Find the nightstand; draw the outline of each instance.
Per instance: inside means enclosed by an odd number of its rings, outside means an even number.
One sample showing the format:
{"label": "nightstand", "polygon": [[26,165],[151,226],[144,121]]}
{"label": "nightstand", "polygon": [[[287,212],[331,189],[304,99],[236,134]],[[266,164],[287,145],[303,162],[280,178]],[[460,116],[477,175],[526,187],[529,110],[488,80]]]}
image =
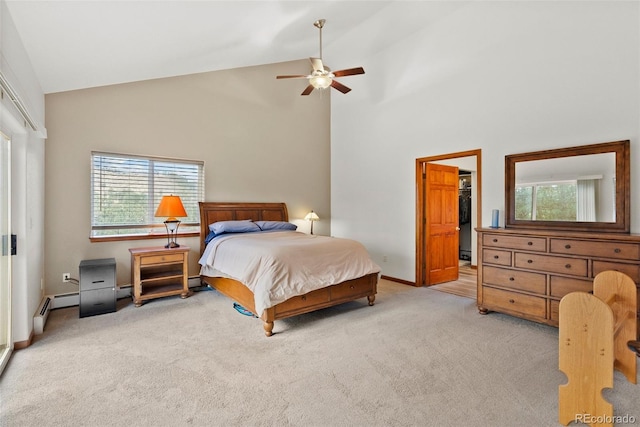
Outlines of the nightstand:
{"label": "nightstand", "polygon": [[176,248],[152,247],[130,248],[131,258],[131,270],[133,291],[132,296],[135,306],[139,307],[146,300],[168,296],[180,295],[182,299],[189,297],[188,278],[188,255],[190,248],[185,246]]}

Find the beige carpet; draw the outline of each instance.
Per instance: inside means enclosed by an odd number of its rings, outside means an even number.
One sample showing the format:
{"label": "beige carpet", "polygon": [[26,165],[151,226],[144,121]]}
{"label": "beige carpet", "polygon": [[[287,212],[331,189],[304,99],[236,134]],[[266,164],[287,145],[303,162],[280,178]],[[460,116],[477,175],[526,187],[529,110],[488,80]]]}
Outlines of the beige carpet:
{"label": "beige carpet", "polygon": [[[376,305],[368,308],[366,299],[276,323],[274,337],[264,337],[260,320],[237,314],[230,300],[212,291],[199,292],[185,300],[175,297],[151,301],[136,309],[129,300],[120,300],[118,313],[79,319],[77,307],[52,311],[44,333],[28,348],[15,353],[0,380],[0,426],[423,426],[557,426],[557,388],[566,379],[558,369],[557,329],[498,314],[479,315],[473,300],[424,288],[416,288],[381,280]],[[618,416],[628,414],[640,422],[640,386],[630,384],[616,372],[614,389],[604,393]]]}

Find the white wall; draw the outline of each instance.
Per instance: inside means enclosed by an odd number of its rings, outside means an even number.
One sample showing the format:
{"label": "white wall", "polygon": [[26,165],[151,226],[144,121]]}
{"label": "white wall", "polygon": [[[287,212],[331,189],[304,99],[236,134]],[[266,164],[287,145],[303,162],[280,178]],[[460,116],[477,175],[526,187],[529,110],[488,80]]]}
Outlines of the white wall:
{"label": "white wall", "polygon": [[[322,219],[314,225],[314,233],[330,234],[330,143],[329,139],[330,97],[315,93],[308,96],[299,96],[307,83],[303,80],[276,80],[276,75],[308,72],[308,59],[282,63],[217,71],[50,94],[46,95],[46,122],[48,134],[46,164],[46,246],[45,280],[47,293],[56,294],[78,292],[76,284],[61,282],[61,276],[65,272],[78,279],[78,265],[83,259],[116,258],[117,285],[130,285],[130,248],[164,245],[164,240],[147,239],[105,242],[90,242],[90,156],[92,150],[110,152],[201,160],[205,162],[205,200],[224,202],[286,202],[290,221],[299,225],[299,231],[309,232],[309,224],[302,219],[313,208]],[[189,246],[189,272],[193,277],[199,275],[199,238],[179,238],[179,244]]]}
{"label": "white wall", "polygon": [[[362,240],[385,275],[415,281],[415,158],[482,148],[482,226],[490,225],[492,208],[504,211],[504,156],[508,154],[627,139],[631,140],[631,183],[637,183],[640,164],[640,76],[639,3],[610,1],[568,2],[484,2],[458,2],[436,18],[425,13],[419,2],[394,2],[380,16],[380,50],[359,58],[357,49],[350,49],[352,63],[364,66],[367,74],[349,79],[353,91],[344,97],[333,96],[332,108],[332,234]],[[391,26],[422,18],[426,24],[421,30],[396,43],[384,45],[385,32]],[[632,190],[631,232],[640,233],[640,192]]]}
{"label": "white wall", "polygon": [[[13,277],[12,300],[13,342],[25,342],[29,340],[32,329],[32,318],[40,302],[42,293],[41,286],[44,275],[44,140],[30,129],[25,127],[22,118],[5,95],[0,108],[0,129],[12,139],[12,233],[17,235],[17,255],[12,258]],[[0,69],[22,99],[31,115],[38,124],[44,123],[44,96],[32,68],[31,64],[17,33],[4,1],[0,1]],[[44,132],[44,128],[40,126],[39,131]]]}

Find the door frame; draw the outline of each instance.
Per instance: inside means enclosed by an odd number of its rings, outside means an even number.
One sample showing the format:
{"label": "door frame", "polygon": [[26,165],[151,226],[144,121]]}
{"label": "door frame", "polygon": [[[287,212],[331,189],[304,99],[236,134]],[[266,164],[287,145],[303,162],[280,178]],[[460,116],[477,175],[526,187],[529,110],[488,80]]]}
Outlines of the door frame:
{"label": "door frame", "polygon": [[416,239],[415,286],[420,287],[425,285],[430,286],[429,279],[429,275],[425,273],[429,270],[429,260],[425,255],[429,248],[427,248],[427,239],[425,239],[426,223],[426,212],[424,205],[426,197],[425,193],[426,189],[424,183],[423,176],[424,164],[431,162],[445,160],[454,160],[459,158],[476,156],[476,198],[475,202],[476,208],[476,226],[480,226],[482,213],[482,201],[481,192],[482,188],[481,167],[482,162],[481,149],[459,152],[420,158],[416,159]]}
{"label": "door frame", "polygon": [[4,199],[2,208],[4,212],[0,216],[4,223],[0,229],[0,234],[7,237],[7,246],[3,249],[7,252],[0,254],[3,259],[4,268],[0,269],[2,277],[0,277],[0,294],[3,298],[0,302],[0,326],[3,330],[0,331],[0,375],[1,375],[9,360],[14,349],[12,329],[12,275],[11,240],[9,237],[11,234],[11,193],[12,189],[11,182],[12,175],[11,168],[11,139],[0,131],[0,137],[3,145],[2,149],[4,152],[0,156],[3,162],[1,170],[3,174],[1,186],[2,196]]}

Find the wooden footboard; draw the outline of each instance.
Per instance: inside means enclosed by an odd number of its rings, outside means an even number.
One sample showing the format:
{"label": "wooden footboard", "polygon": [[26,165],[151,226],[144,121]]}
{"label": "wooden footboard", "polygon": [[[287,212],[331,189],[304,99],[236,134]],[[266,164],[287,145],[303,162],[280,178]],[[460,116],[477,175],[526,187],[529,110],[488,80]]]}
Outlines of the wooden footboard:
{"label": "wooden footboard", "polygon": [[[369,305],[374,305],[377,288],[378,274],[374,273],[359,278],[347,281],[291,298],[266,310],[261,317],[266,335],[272,336],[275,320],[293,316],[340,304],[357,299],[367,297]],[[288,213],[285,203],[200,202],[201,237],[200,254],[205,250],[205,239],[209,232],[208,225],[216,221],[229,220],[254,220],[288,221]],[[200,276],[202,283],[207,284],[238,303],[251,312],[256,314],[253,292],[241,282],[231,279]]]}
{"label": "wooden footboard", "polygon": [[[266,310],[261,317],[266,336],[271,336],[273,333],[274,321],[280,319],[310,312],[366,297],[370,306],[374,305],[377,288],[378,274],[374,273],[365,276],[313,291],[303,295],[293,297]],[[232,279],[201,276],[201,281],[212,287],[240,304],[245,308],[256,314],[253,294],[250,289],[240,282]]]}

